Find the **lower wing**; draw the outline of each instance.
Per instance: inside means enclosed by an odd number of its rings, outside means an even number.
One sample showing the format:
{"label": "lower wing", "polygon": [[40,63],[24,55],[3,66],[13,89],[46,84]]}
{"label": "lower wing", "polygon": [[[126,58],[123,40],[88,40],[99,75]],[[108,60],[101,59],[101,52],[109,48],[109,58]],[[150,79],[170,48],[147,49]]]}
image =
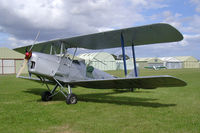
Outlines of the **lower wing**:
{"label": "lower wing", "polygon": [[161,75],[163,76],[145,76],[139,77],[125,78],[107,79],[94,80],[80,81],[69,82],[69,84],[90,88],[103,89],[124,89],[137,88],[150,89],[154,89],[158,87],[175,87],[186,86],[187,84],[187,83],[177,78],[171,76],[165,75]]}
{"label": "lower wing", "polygon": [[[182,80],[179,79],[168,75],[163,75],[161,76],[145,76],[139,77],[123,78],[105,79],[90,80],[74,81],[68,82],[64,84],[70,84],[76,86],[80,86],[88,88],[101,89],[126,89],[135,88],[150,89],[154,89],[158,87],[176,87],[185,86],[188,84]],[[41,82],[49,84],[54,84],[57,83],[46,79],[42,81],[42,80],[38,78],[34,78],[24,77],[20,76],[19,78],[22,78],[28,80],[32,80],[37,82]]]}

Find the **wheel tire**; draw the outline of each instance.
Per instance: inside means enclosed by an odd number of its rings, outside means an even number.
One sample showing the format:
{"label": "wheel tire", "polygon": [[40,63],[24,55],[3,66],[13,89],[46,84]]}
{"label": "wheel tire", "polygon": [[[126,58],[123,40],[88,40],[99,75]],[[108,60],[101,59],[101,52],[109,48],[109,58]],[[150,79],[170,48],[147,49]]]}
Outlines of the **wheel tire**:
{"label": "wheel tire", "polygon": [[74,94],[69,94],[66,99],[66,103],[69,104],[76,104],[77,102],[77,96]]}
{"label": "wheel tire", "polygon": [[51,96],[50,98],[51,94],[49,91],[45,91],[45,93],[44,91],[42,95],[41,98],[42,96],[42,101],[48,101],[52,100],[52,98]]}

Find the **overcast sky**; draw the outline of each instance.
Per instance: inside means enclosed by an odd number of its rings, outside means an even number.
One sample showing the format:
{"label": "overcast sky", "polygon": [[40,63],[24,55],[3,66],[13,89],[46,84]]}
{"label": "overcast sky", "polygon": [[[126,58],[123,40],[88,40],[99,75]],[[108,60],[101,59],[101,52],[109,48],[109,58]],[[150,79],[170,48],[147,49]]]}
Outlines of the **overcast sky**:
{"label": "overcast sky", "polygon": [[[13,48],[26,45],[32,43],[38,31],[40,30],[39,42],[51,39],[81,35],[99,32],[108,30],[124,28],[149,24],[156,23],[169,23],[178,29],[184,35],[184,41],[167,44],[157,44],[141,46],[136,47],[136,53],[137,57],[145,57],[178,56],[193,56],[200,59],[200,44],[199,46],[200,39],[200,0],[0,0],[0,47],[4,47]],[[108,50],[103,50],[117,54],[121,54],[121,49],[110,49]],[[126,51],[128,55],[132,55],[129,47]]]}

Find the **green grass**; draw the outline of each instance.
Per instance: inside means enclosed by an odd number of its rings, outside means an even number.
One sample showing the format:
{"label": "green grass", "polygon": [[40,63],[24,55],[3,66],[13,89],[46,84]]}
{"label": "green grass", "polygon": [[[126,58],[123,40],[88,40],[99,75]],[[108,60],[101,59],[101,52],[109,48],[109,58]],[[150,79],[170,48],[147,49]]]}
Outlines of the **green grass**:
{"label": "green grass", "polygon": [[[122,90],[118,91],[112,90],[102,90],[82,88],[81,87],[73,88],[73,92],[78,95],[79,100],[77,105],[66,105],[64,97],[60,94],[54,97],[53,101],[47,102],[41,102],[40,94],[47,89],[44,85],[33,82],[20,79],[16,79],[14,75],[4,76],[0,76],[0,133],[75,133],[135,133],[153,133],[157,132],[162,133],[196,133],[200,132],[200,69],[182,69],[180,70],[161,70],[157,71],[149,70],[144,70],[140,71],[140,75],[170,75],[175,76],[184,80],[189,84],[185,87],[160,88],[153,90],[137,90],[134,92],[130,92]],[[118,73],[114,71],[110,71],[110,73],[119,76],[123,73],[122,72]]]}

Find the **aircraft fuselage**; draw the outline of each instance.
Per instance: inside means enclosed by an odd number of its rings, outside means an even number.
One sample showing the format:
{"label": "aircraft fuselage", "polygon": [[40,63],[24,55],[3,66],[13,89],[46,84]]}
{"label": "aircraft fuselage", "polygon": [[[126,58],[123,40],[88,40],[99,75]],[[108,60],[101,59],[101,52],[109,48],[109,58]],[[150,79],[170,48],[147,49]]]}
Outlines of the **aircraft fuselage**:
{"label": "aircraft fuselage", "polygon": [[72,60],[68,57],[64,56],[59,56],[46,54],[42,53],[34,52],[33,51],[32,56],[29,60],[28,65],[28,71],[32,74],[50,79],[52,79],[54,78],[58,80],[63,82],[67,82],[79,80],[98,79],[104,79],[113,78],[113,76],[106,73],[97,69],[93,68],[92,66],[88,66],[86,65],[84,60],[78,61],[80,60]]}

